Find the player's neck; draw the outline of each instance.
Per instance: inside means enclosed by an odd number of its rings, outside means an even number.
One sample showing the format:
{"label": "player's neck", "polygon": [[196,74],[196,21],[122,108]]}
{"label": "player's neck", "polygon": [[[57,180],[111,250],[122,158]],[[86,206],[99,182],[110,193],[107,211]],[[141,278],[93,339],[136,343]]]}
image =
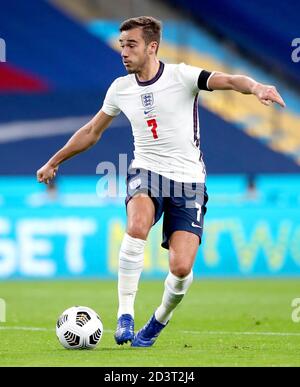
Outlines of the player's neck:
{"label": "player's neck", "polygon": [[141,71],[136,74],[138,78],[139,81],[143,82],[148,81],[154,78],[159,70],[160,64],[159,60],[156,57],[154,60],[145,65]]}

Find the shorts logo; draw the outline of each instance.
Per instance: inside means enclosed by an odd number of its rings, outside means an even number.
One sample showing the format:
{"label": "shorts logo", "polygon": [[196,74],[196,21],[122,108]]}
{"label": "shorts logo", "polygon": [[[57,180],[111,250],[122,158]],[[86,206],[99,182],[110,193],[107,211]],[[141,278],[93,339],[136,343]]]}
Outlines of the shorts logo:
{"label": "shorts logo", "polygon": [[148,94],[143,94],[141,95],[142,103],[145,108],[149,108],[153,106],[154,102],[153,93],[146,93]]}
{"label": "shorts logo", "polygon": [[134,190],[135,189],[141,185],[141,179],[139,178],[136,179],[131,181],[129,184],[130,189]]}
{"label": "shorts logo", "polygon": [[192,227],[202,228],[202,227],[198,225],[193,222],[192,223]]}

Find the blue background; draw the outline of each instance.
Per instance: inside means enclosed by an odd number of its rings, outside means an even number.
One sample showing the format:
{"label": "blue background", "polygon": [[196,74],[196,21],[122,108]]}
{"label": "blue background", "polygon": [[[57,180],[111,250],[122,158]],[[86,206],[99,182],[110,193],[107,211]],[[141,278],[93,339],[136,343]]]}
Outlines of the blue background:
{"label": "blue background", "polygon": [[[61,177],[58,181],[58,195],[54,201],[47,194],[43,185],[37,184],[33,178],[0,178],[0,279],[31,278],[81,278],[86,277],[113,278],[117,275],[118,253],[126,225],[126,212],[124,202],[125,191],[124,176],[115,183],[117,198],[102,198],[107,186],[101,176],[93,177],[86,176],[81,178],[69,177]],[[296,176],[257,176],[257,192],[255,197],[249,197],[246,188],[246,177],[242,175],[211,176],[207,182],[209,197],[208,210],[205,220],[203,244],[199,250],[194,269],[195,276],[200,277],[227,277],[280,276],[300,276],[300,178]],[[160,248],[161,238],[161,222],[152,229],[146,246],[144,278],[153,278],[164,277],[168,269],[168,251]]]}

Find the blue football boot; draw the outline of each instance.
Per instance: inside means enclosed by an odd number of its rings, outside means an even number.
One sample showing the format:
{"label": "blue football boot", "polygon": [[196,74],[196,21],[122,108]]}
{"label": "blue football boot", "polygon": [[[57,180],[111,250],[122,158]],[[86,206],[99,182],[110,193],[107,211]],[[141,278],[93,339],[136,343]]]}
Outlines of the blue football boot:
{"label": "blue football boot", "polygon": [[119,317],[118,321],[117,328],[114,336],[115,340],[118,345],[123,345],[123,344],[133,340],[134,336],[134,321],[133,317],[129,314],[123,314]]}
{"label": "blue football boot", "polygon": [[139,330],[137,334],[135,336],[131,344],[132,347],[149,347],[153,345],[161,331],[167,324],[165,325],[157,321],[154,314],[153,314],[149,321],[146,324],[143,328]]}

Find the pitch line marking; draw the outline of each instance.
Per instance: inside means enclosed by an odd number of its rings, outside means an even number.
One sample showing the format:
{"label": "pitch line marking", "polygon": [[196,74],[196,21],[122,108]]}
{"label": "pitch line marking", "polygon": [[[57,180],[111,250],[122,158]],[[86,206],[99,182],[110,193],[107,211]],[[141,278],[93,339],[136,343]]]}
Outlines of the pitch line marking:
{"label": "pitch line marking", "polygon": [[235,336],[242,335],[251,335],[272,336],[300,336],[300,333],[294,332],[247,332],[221,331],[187,331],[185,330],[180,332],[187,334],[209,335],[237,335]]}
{"label": "pitch line marking", "polygon": [[[253,332],[221,331],[193,331],[183,330],[179,332],[186,334],[207,335],[246,335],[250,336],[250,335],[273,336],[300,336],[300,333],[294,332]],[[0,330],[5,330],[28,331],[42,331],[40,332],[54,331],[55,329],[48,328],[34,327],[11,326],[0,326]],[[104,332],[109,333],[114,333],[114,330],[104,328]]]}
{"label": "pitch line marking", "polygon": [[[13,326],[1,326],[0,324],[0,330],[8,330],[25,331],[42,331],[46,332],[55,331],[55,329],[50,328],[32,327]],[[104,329],[105,332],[110,333],[114,333],[114,330]]]}
{"label": "pitch line marking", "polygon": [[9,326],[0,326],[0,330],[9,330],[32,331],[52,331],[53,329],[46,328],[34,327],[27,327]]}

